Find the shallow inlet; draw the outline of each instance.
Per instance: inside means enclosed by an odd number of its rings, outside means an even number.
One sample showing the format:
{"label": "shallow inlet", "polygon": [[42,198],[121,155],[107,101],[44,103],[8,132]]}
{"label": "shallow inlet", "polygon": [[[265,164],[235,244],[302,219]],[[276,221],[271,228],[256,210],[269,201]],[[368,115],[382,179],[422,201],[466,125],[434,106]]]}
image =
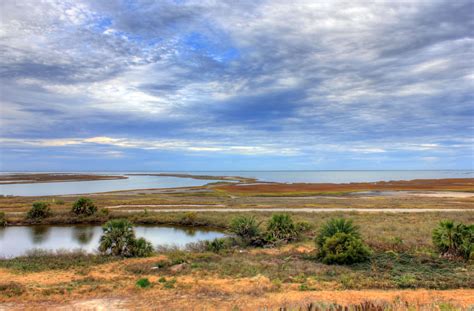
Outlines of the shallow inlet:
{"label": "shallow inlet", "polygon": [[127,179],[106,180],[63,182],[34,183],[20,184],[0,184],[0,195],[29,196],[71,195],[76,194],[101,193],[101,192],[118,191],[140,189],[163,188],[189,187],[202,186],[219,180],[203,180],[190,178],[186,178],[163,176],[128,176]]}
{"label": "shallow inlet", "polygon": [[[73,226],[15,226],[0,228],[0,257],[15,257],[24,255],[29,251],[36,249],[42,249],[50,251],[67,250],[65,251],[82,250],[92,253],[97,251],[102,230],[101,226],[81,225]],[[150,241],[154,246],[175,245],[179,247],[184,247],[188,243],[224,237],[224,233],[214,230],[210,230],[203,228],[175,227],[171,226],[134,226],[137,237],[143,237]]]}

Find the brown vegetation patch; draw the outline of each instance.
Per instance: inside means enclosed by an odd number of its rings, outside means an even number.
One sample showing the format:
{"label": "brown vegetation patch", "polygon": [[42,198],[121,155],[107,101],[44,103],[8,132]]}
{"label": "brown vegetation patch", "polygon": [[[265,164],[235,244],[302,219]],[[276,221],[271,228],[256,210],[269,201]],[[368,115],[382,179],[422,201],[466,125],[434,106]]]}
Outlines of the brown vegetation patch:
{"label": "brown vegetation patch", "polygon": [[330,183],[293,183],[289,184],[281,183],[257,184],[249,185],[227,185],[217,186],[216,189],[236,193],[249,194],[290,193],[316,193],[327,192],[325,193],[336,192],[373,191],[439,191],[474,191],[474,178],[462,178],[456,179],[421,179],[406,181],[382,181],[370,183],[344,183],[340,184]]}

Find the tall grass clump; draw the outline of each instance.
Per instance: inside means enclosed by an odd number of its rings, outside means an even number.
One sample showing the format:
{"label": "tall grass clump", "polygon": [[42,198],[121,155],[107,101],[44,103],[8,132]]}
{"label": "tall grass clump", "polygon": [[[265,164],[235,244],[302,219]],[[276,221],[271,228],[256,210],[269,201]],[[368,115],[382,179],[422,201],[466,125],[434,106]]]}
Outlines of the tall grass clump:
{"label": "tall grass clump", "polygon": [[322,226],[318,235],[315,240],[318,251],[317,257],[324,263],[329,264],[338,264],[342,265],[347,264],[351,264],[368,260],[370,256],[371,252],[362,240],[357,226],[353,225],[352,221],[340,218],[330,220]]}
{"label": "tall grass clump", "polygon": [[444,220],[439,223],[438,227],[433,230],[432,236],[433,244],[443,257],[451,258],[460,257],[466,260],[474,259],[474,225],[466,225],[462,223],[456,223],[450,220]]}
{"label": "tall grass clump", "polygon": [[146,257],[151,255],[153,251],[153,248],[150,242],[142,238],[137,239],[131,222],[125,219],[115,219],[107,222],[103,227],[103,234],[100,239],[99,250],[101,253],[115,256],[126,257]]}
{"label": "tall grass clump", "polygon": [[97,208],[93,201],[89,198],[81,197],[74,202],[71,210],[72,212],[73,213],[77,215],[90,216],[96,213],[97,212]]}
{"label": "tall grass clump", "polygon": [[45,218],[51,215],[51,210],[49,204],[45,202],[34,202],[31,209],[27,212],[27,217],[28,219],[37,220]]}

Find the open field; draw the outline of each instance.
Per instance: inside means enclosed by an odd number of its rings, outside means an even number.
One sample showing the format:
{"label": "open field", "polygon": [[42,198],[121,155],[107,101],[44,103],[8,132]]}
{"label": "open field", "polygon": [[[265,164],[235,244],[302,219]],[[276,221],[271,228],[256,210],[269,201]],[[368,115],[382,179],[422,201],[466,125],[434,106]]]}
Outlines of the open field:
{"label": "open field", "polygon": [[[196,306],[230,310],[236,306],[243,310],[259,306],[302,305],[311,302],[338,303],[342,304],[363,302],[367,300],[392,304],[404,302],[425,307],[429,311],[434,301],[458,307],[466,307],[474,303],[474,272],[473,265],[462,261],[451,261],[437,256],[431,244],[431,231],[439,221],[446,218],[446,214],[440,213],[411,214],[353,213],[339,212],[316,215],[305,213],[292,213],[294,220],[308,222],[312,228],[299,242],[270,249],[252,248],[236,248],[217,253],[198,250],[184,252],[173,249],[160,249],[154,257],[139,259],[117,259],[86,255],[62,255],[51,258],[42,256],[21,258],[0,261],[0,288],[4,287],[0,299],[4,303],[24,302],[29,300],[28,306],[59,307],[58,303],[64,301],[73,304],[81,302],[100,303],[117,303],[125,309],[130,306],[176,308],[186,301],[192,301]],[[314,257],[315,248],[312,238],[317,230],[327,219],[338,216],[350,217],[360,227],[363,238],[374,252],[370,262],[348,266],[330,266],[317,262]],[[127,217],[136,223],[151,224],[178,224],[192,226],[207,226],[227,228],[231,219],[240,214],[236,213],[215,214],[211,213],[196,213],[190,222],[188,213],[152,214],[148,213],[124,214],[114,211],[107,217]],[[470,223],[474,222],[474,213],[454,212],[449,214],[449,219]],[[151,288],[137,289],[134,283],[141,278],[148,278],[153,284]],[[255,217],[264,225],[271,213],[255,213]],[[88,218],[81,220],[102,222],[107,219]],[[163,268],[158,268],[160,262],[171,262]]]}
{"label": "open field", "polygon": [[[195,247],[186,251],[170,248],[159,248],[152,257],[128,259],[81,254],[38,255],[0,260],[0,308],[23,310],[49,309],[56,310],[122,309],[141,308],[182,309],[183,305],[204,309],[245,310],[267,307],[271,309],[286,307],[295,309],[319,306],[322,310],[339,305],[366,306],[364,310],[401,309],[417,308],[421,310],[452,310],[465,309],[474,304],[474,268],[473,263],[439,257],[432,244],[431,233],[441,220],[448,219],[469,224],[474,222],[472,180],[438,182],[430,190],[405,188],[401,192],[360,193],[348,188],[311,188],[311,195],[302,195],[309,189],[305,188],[295,195],[295,187],[289,193],[286,185],[281,185],[283,192],[268,193],[262,185],[244,186],[216,184],[200,187],[180,189],[137,190],[90,195],[99,208],[106,208],[110,212],[80,217],[70,214],[71,205],[79,196],[74,195],[49,197],[0,197],[0,211],[6,212],[8,225],[33,224],[101,224],[112,218],[127,218],[137,224],[165,224],[195,227],[204,226],[228,230],[232,219],[240,215],[253,215],[262,227],[266,227],[269,217],[278,209],[292,209],[289,213],[296,222],[306,222],[310,229],[296,242],[271,248],[260,248],[236,246],[215,253]],[[327,265],[316,260],[314,238],[322,224],[334,217],[351,218],[360,228],[361,236],[373,252],[370,261],[347,266]],[[25,219],[25,212],[38,200],[50,203],[54,215],[39,221]],[[146,277],[152,284],[147,288],[138,288],[135,282]],[[240,187],[257,187],[258,190],[239,192]],[[326,213],[307,213],[312,209],[323,209]],[[425,210],[421,213],[412,213],[424,209],[440,209],[436,212]],[[380,190],[397,190],[387,186]],[[452,192],[454,186],[463,191]],[[397,213],[382,213],[393,209]],[[273,184],[264,187],[279,187]]]}

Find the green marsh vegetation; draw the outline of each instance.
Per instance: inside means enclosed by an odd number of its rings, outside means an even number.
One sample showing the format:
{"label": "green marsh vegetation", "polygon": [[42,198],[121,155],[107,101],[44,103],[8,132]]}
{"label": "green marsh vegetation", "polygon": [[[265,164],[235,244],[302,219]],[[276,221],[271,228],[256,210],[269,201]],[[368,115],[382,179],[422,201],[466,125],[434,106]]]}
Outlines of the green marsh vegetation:
{"label": "green marsh vegetation", "polygon": [[27,212],[27,219],[34,220],[40,220],[47,217],[51,216],[52,212],[49,203],[43,202],[39,201],[41,202],[34,202],[31,209]]}
{"label": "green marsh vegetation", "polygon": [[97,208],[93,201],[89,198],[81,197],[74,202],[71,210],[73,214],[80,216],[90,216],[96,213],[97,212]]}

